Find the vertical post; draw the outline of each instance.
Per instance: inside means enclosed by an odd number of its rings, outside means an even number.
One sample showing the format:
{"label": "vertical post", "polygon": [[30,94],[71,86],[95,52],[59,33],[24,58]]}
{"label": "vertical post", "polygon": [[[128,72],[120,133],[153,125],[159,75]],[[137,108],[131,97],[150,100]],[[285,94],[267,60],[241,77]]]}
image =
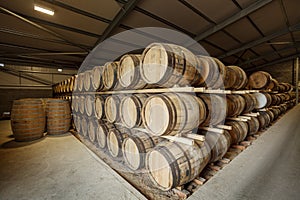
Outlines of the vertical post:
{"label": "vertical post", "polygon": [[296,84],[296,105],[298,105],[299,99],[298,83],[299,81],[299,59],[297,56],[296,61],[296,67],[295,65],[296,69],[296,78],[295,76],[296,82],[295,80]]}

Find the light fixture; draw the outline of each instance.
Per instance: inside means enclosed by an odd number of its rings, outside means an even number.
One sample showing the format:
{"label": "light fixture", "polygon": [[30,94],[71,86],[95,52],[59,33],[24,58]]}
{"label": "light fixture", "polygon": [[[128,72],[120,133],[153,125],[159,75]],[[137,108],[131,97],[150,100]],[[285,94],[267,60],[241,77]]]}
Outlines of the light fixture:
{"label": "light fixture", "polygon": [[39,5],[34,5],[34,10],[47,14],[53,16],[54,14],[54,10],[52,10],[48,8],[42,7]]}
{"label": "light fixture", "polygon": [[0,63],[0,67],[4,67],[5,65],[2,63]]}
{"label": "light fixture", "polygon": [[58,72],[62,72],[63,71],[60,67],[58,70]]}

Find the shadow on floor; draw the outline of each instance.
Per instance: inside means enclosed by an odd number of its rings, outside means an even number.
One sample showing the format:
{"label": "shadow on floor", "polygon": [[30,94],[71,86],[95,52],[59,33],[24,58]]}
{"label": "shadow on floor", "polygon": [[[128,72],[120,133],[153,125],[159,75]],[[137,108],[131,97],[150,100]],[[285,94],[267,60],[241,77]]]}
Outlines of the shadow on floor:
{"label": "shadow on floor", "polygon": [[6,142],[2,144],[1,144],[0,148],[17,148],[31,145],[41,141],[45,139],[45,137],[41,138],[37,140],[25,142],[18,142],[14,140],[15,139]]}
{"label": "shadow on floor", "polygon": [[52,138],[59,137],[63,137],[71,135],[73,135],[69,132],[62,134],[57,134],[49,135],[51,134],[46,134],[46,137],[52,137],[50,138],[54,137]]}

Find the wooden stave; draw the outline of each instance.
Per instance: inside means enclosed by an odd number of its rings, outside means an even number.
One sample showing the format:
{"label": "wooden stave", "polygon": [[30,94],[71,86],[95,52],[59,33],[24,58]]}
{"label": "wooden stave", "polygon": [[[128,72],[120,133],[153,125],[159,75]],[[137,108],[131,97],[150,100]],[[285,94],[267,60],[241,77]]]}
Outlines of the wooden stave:
{"label": "wooden stave", "polygon": [[98,125],[99,127],[98,121],[94,118],[89,118],[88,125],[88,138],[91,143],[95,145],[98,142],[97,139],[96,135],[98,130]]}
{"label": "wooden stave", "polygon": [[84,73],[82,72],[83,73],[79,73],[77,79],[78,80],[77,83],[78,88],[78,92],[83,92],[84,90],[84,81],[83,83],[84,79]]}
{"label": "wooden stave", "polygon": [[98,94],[95,98],[95,104],[94,102],[95,108],[95,116],[100,120],[104,119],[105,117],[105,107],[104,109],[105,98],[103,96],[99,95]]}
{"label": "wooden stave", "polygon": [[[180,132],[187,132],[192,130],[197,127],[204,121],[206,114],[206,110],[204,102],[200,99],[195,96],[189,94],[169,93],[154,95],[148,98],[143,106],[142,115],[143,124],[147,131],[156,136],[161,135],[174,135]],[[153,99],[160,99],[164,104],[168,111],[167,110],[169,120],[166,126],[163,130],[158,131],[153,129],[148,123],[148,119],[146,116],[146,111],[148,107],[147,107],[150,101],[150,104]],[[186,119],[184,124],[180,122],[181,117],[185,117]],[[197,115],[192,120],[198,119],[198,121],[192,121],[190,117]],[[195,109],[187,109],[191,107],[191,106]],[[183,108],[178,110],[178,107]],[[185,101],[182,100],[185,99]]]}
{"label": "wooden stave", "polygon": [[255,97],[254,98],[253,94],[242,94],[241,96],[244,98],[245,102],[245,108],[242,113],[249,113],[253,111],[254,110],[257,103],[257,101]]}
{"label": "wooden stave", "polygon": [[84,72],[83,79],[84,91],[88,92],[92,90],[92,70],[88,70]]}
{"label": "wooden stave", "polygon": [[96,135],[98,148],[99,146],[102,150],[103,149],[107,148],[107,135],[110,130],[115,129],[115,126],[113,124],[107,123],[99,123],[98,125]]}
{"label": "wooden stave", "polygon": [[248,80],[247,76],[245,72],[242,68],[241,68],[237,66],[228,66],[228,68],[230,68],[234,71],[235,75],[237,78],[236,77],[236,82],[233,84],[232,89],[240,90],[241,89],[245,88],[246,84],[247,86]]}
{"label": "wooden stave", "polygon": [[[174,142],[164,141],[147,153],[146,158],[146,168],[149,173],[150,179],[155,186],[156,187],[163,191],[167,191],[173,188],[184,184],[194,179],[203,169],[208,163],[210,158],[209,147],[207,143],[205,143],[201,146],[195,145],[185,145],[181,143]],[[168,164],[168,167],[171,171],[170,175],[165,177],[164,179],[168,177],[170,178],[172,183],[167,186],[157,182],[155,178],[152,173],[151,166],[151,155],[156,152],[162,156]],[[188,174],[185,172],[191,172]],[[160,162],[159,164],[164,164]],[[162,169],[163,167],[159,168]]]}
{"label": "wooden stave", "polygon": [[104,87],[102,81],[103,81],[102,79],[102,75],[104,67],[105,66],[95,66],[92,70],[92,90],[95,91],[101,91],[103,88]]}
{"label": "wooden stave", "polygon": [[248,124],[246,122],[238,121],[227,121],[226,124],[232,127],[232,130],[229,130],[229,132],[231,136],[231,144],[237,144],[245,139],[248,133]]}
{"label": "wooden stave", "polygon": [[[212,57],[207,56],[197,55],[197,58],[199,63],[203,62],[207,62],[208,64],[203,65],[206,66],[208,72],[207,76],[202,76],[204,80],[204,83],[201,85],[198,86],[205,86],[209,88],[211,88],[215,85],[219,78],[219,67]],[[201,71],[200,72],[201,74]]]}
{"label": "wooden stave", "polygon": [[260,127],[259,120],[255,117],[251,117],[251,119],[247,121],[248,127],[248,134],[249,136],[254,135],[259,131]]}
{"label": "wooden stave", "polygon": [[94,104],[95,100],[95,96],[93,95],[86,95],[85,98],[84,106],[85,114],[89,117],[94,117],[95,115],[95,109],[94,111],[95,106]]}
{"label": "wooden stave", "polygon": [[244,110],[245,108],[245,104],[246,104],[245,100],[242,96],[238,95],[226,95],[227,111],[227,116],[232,117],[240,115]]}
{"label": "wooden stave", "polygon": [[[111,123],[120,122],[119,109],[119,105],[121,101],[121,99],[122,99],[120,95],[110,95],[112,96],[108,96],[105,100],[104,106],[105,116],[108,122]],[[111,102],[111,100],[113,101],[114,105],[113,105],[115,108],[115,115],[114,113],[110,113],[111,107],[109,110],[108,104],[109,106],[109,102]],[[114,116],[111,115],[114,114]]]}
{"label": "wooden stave", "polygon": [[[102,91],[105,91],[116,90],[120,89],[120,86],[118,82],[117,75],[117,71],[119,67],[119,62],[109,62],[105,64],[104,67],[102,75],[103,75],[102,78],[103,87]],[[112,70],[113,77],[108,77],[109,71],[110,70]],[[110,80],[113,80],[111,83]]]}
{"label": "wooden stave", "polygon": [[224,85],[225,89],[232,89],[237,80],[236,72],[229,66],[227,66],[226,71],[226,73],[224,81]]}

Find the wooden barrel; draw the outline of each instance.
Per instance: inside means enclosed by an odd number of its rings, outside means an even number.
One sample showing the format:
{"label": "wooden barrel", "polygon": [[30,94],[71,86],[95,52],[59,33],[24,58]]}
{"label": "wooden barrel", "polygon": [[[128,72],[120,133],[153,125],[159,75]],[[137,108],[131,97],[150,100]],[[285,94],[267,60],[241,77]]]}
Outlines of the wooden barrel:
{"label": "wooden barrel", "polygon": [[104,108],[105,101],[103,97],[98,95],[98,96],[95,97],[95,104],[94,102],[95,108],[95,114],[97,118],[101,120],[102,119],[103,119],[105,115]]}
{"label": "wooden barrel", "polygon": [[85,96],[79,96],[79,101],[78,99],[79,106],[78,104],[79,108],[79,111],[82,115],[85,114]]}
{"label": "wooden barrel", "polygon": [[267,89],[271,81],[271,77],[272,78],[270,74],[266,72],[262,71],[258,71],[253,73],[249,76],[249,84],[252,90],[253,89]]}
{"label": "wooden barrel", "polygon": [[253,93],[253,94],[256,99],[256,104],[255,109],[261,109],[265,107],[266,107],[267,103],[267,98],[264,94],[260,93]]}
{"label": "wooden barrel", "polygon": [[93,95],[86,95],[85,98],[85,105],[84,103],[85,111],[86,115],[89,117],[95,116],[95,96]]}
{"label": "wooden barrel", "polygon": [[45,129],[46,119],[45,112],[42,103],[43,102],[39,99],[23,99],[19,100],[14,100],[13,103],[11,113],[11,126],[15,140],[18,141],[30,141],[38,139],[42,137]]}
{"label": "wooden barrel", "polygon": [[265,112],[269,115],[270,121],[271,122],[273,122],[275,118],[275,117],[272,111],[270,110],[266,110]]}
{"label": "wooden barrel", "polygon": [[267,102],[265,107],[267,108],[271,106],[272,102],[272,96],[268,93],[262,93],[266,96]]}
{"label": "wooden barrel", "polygon": [[250,118],[252,119],[247,121],[248,127],[248,135],[251,136],[249,135],[254,135],[259,131],[260,127],[259,121],[256,117],[252,117]]}
{"label": "wooden barrel", "polygon": [[225,124],[228,125],[232,127],[232,131],[231,129],[229,132],[231,136],[231,144],[236,144],[244,140],[246,137],[248,133],[248,124],[246,122],[240,121],[229,121]]}
{"label": "wooden barrel", "polygon": [[81,118],[81,122],[80,126],[81,128],[81,132],[80,132],[82,136],[87,138],[88,136],[88,118],[86,116],[82,115]]}
{"label": "wooden barrel", "polygon": [[78,89],[79,92],[83,92],[84,90],[84,82],[85,74],[83,73],[79,73],[81,74],[78,74],[77,80],[78,79],[77,83]]}
{"label": "wooden barrel", "polygon": [[70,78],[69,87],[69,91],[72,92],[74,91],[74,88],[75,76],[73,76]]}
{"label": "wooden barrel", "polygon": [[83,78],[84,80],[83,79],[84,89],[86,91],[91,91],[92,87],[92,79],[91,81],[92,75],[92,70],[87,70],[89,71],[85,71],[84,74]]}
{"label": "wooden barrel", "polygon": [[266,112],[262,111],[258,113],[261,114],[257,117],[259,121],[260,125],[260,130],[264,130],[267,126],[268,127],[271,121],[270,117],[269,116]]}
{"label": "wooden barrel", "polygon": [[145,94],[136,94],[128,96],[127,96],[123,98],[120,104],[120,112],[119,110],[121,121],[127,128],[131,128],[138,127],[142,125],[142,108],[148,96]]}
{"label": "wooden barrel", "polygon": [[128,54],[123,56],[120,60],[120,65],[118,69],[118,79],[121,86],[125,89],[139,89],[143,88],[147,85],[145,81],[141,78],[140,69],[141,60],[142,56],[140,55]]}
{"label": "wooden barrel", "polygon": [[178,133],[191,131],[192,129],[196,128],[205,120],[206,114],[206,110],[205,105],[202,100],[193,95],[181,93],[166,93],[150,96],[146,101],[143,108],[142,115],[144,125],[147,130],[152,134],[157,136],[162,135],[174,135]]}
{"label": "wooden barrel", "polygon": [[114,125],[109,123],[99,123],[97,129],[96,135],[96,139],[98,143],[98,146],[102,149],[106,148],[107,146],[107,136],[110,130],[115,129]]}
{"label": "wooden barrel", "polygon": [[213,61],[217,64],[218,68],[217,74],[218,72],[219,76],[217,80],[212,87],[212,88],[219,89],[224,89],[224,81],[226,77],[226,67],[219,59],[215,58],[213,58]]}
{"label": "wooden barrel", "polygon": [[[205,86],[209,88],[212,88],[218,80],[219,78],[219,67],[215,61],[212,57],[199,55],[197,57],[198,64],[200,67],[199,71],[203,80],[203,83],[196,86]],[[226,74],[225,75],[226,77]]]}
{"label": "wooden barrel", "polygon": [[72,107],[72,112],[74,113],[78,113],[79,111],[80,98],[77,96],[73,95],[72,98],[72,105],[71,109]]}
{"label": "wooden barrel", "polygon": [[119,106],[121,101],[120,96],[114,95],[110,96],[108,96],[105,101],[104,107],[105,113],[106,118],[108,122],[112,123],[116,122],[120,122],[119,110]]}
{"label": "wooden barrel", "polygon": [[97,143],[97,138],[96,134],[97,136],[98,126],[99,126],[98,121],[94,118],[89,118],[88,125],[88,137],[92,144],[93,143],[95,146]]}
{"label": "wooden barrel", "polygon": [[82,132],[81,127],[81,116],[79,115],[74,114],[73,117],[75,128],[78,133],[81,133]]}
{"label": "wooden barrel", "polygon": [[74,78],[74,86],[73,90],[74,92],[78,92],[79,91],[78,86],[78,75],[75,75]]}
{"label": "wooden barrel", "polygon": [[146,158],[146,167],[149,173],[150,179],[156,187],[164,191],[167,191],[175,187],[180,186],[192,180],[199,175],[203,168],[207,165],[210,158],[209,145],[205,142],[201,147],[197,145],[186,145],[181,143],[165,141],[160,143],[153,149],[147,153]]}
{"label": "wooden barrel", "polygon": [[230,67],[227,67],[226,69],[226,73],[224,81],[224,85],[225,89],[232,89],[237,81],[238,78],[234,69]]}
{"label": "wooden barrel", "polygon": [[169,44],[157,43],[153,43],[148,46],[144,51],[142,57],[142,64],[140,68],[141,76],[146,83],[162,87],[171,87],[177,84],[181,86],[190,85],[199,85],[204,82],[197,68],[198,64],[197,59],[195,55],[185,48],[177,45]]}
{"label": "wooden barrel", "polygon": [[201,94],[197,96],[205,103],[206,111],[206,116],[204,121],[199,125],[202,126],[216,125],[224,122],[227,114],[226,99],[226,97],[221,95],[209,94]]}
{"label": "wooden barrel", "polygon": [[233,74],[232,72],[231,74],[236,77],[234,78],[232,78],[232,76],[229,78],[235,80],[234,84],[232,85],[231,89],[234,89],[239,90],[245,88],[246,84],[247,86],[248,80],[247,76],[244,70],[237,66],[228,66],[227,69],[229,69],[233,70]]}
{"label": "wooden barrel", "polygon": [[274,106],[276,106],[280,104],[281,100],[281,99],[278,95],[274,94],[271,94],[272,101],[271,105]]}
{"label": "wooden barrel", "polygon": [[119,62],[107,62],[104,67],[102,76],[103,88],[104,91],[112,90],[116,90],[120,89],[120,86],[117,79],[117,71],[119,67]]}
{"label": "wooden barrel", "polygon": [[130,133],[129,130],[124,128],[118,129],[115,128],[110,130],[107,135],[107,147],[109,152],[111,156],[115,158],[123,156],[122,155],[122,144],[125,138],[127,138]]}
{"label": "wooden barrel", "polygon": [[102,66],[95,66],[92,71],[92,90],[95,91],[101,91],[103,88],[102,75],[104,67]]}
{"label": "wooden barrel", "polygon": [[244,110],[246,105],[245,100],[241,95],[226,95],[227,109],[227,116],[232,117],[240,115]]}
{"label": "wooden barrel", "polygon": [[245,102],[245,108],[242,113],[248,113],[252,112],[255,108],[257,104],[257,101],[254,95],[252,94],[242,94],[241,96],[244,98]]}
{"label": "wooden barrel", "polygon": [[231,144],[231,137],[228,131],[226,130],[223,131],[225,132],[221,134],[219,133],[207,131],[207,132],[200,133],[205,135],[205,142],[207,142],[211,150],[211,155],[209,163],[210,162],[215,162],[223,158],[224,154],[225,155]]}
{"label": "wooden barrel", "polygon": [[52,99],[47,101],[46,109],[47,117],[47,134],[52,135],[63,134],[69,131],[71,123],[71,113],[69,101],[56,99]]}
{"label": "wooden barrel", "polygon": [[270,83],[266,89],[273,90],[273,91],[277,91],[278,90],[278,86],[279,84],[277,80],[273,78],[271,78]]}
{"label": "wooden barrel", "polygon": [[137,170],[145,167],[145,161],[146,153],[150,150],[155,147],[155,145],[162,141],[162,139],[158,137],[154,136],[152,136],[146,132],[142,132],[138,131],[139,132],[136,132],[132,135],[130,135],[125,139],[123,143],[122,148],[123,157],[128,167],[132,169],[133,170]]}

